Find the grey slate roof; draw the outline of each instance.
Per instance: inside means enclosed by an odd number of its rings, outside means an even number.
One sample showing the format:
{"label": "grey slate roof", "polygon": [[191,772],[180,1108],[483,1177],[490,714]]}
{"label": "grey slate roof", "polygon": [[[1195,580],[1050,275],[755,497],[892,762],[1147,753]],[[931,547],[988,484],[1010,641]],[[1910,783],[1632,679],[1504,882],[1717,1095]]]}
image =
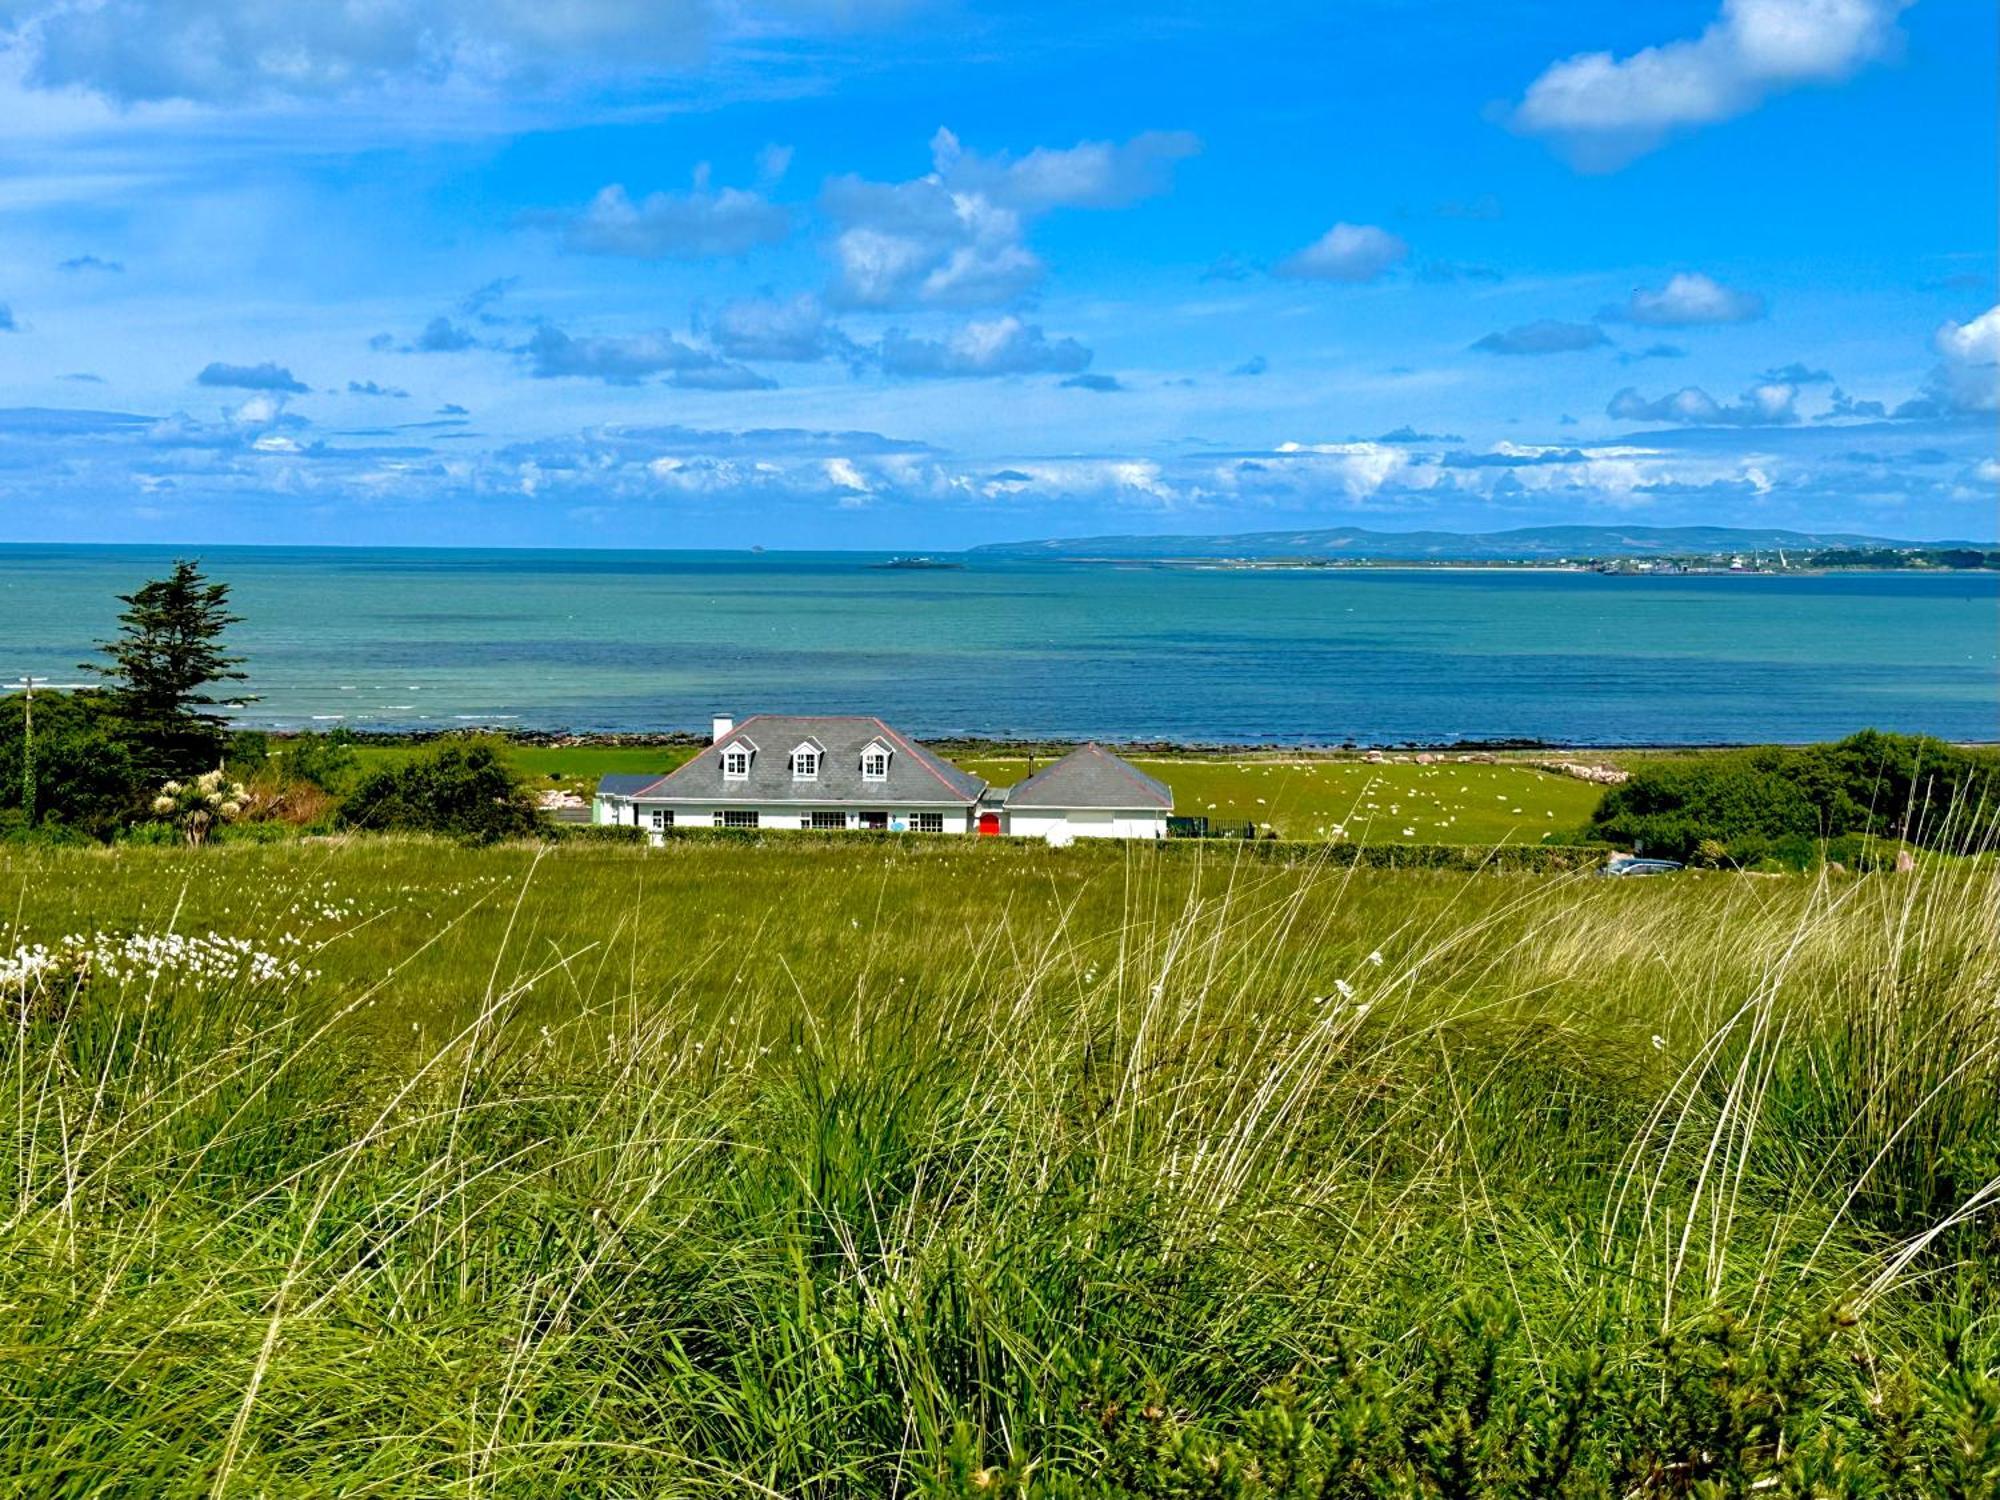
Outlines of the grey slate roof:
{"label": "grey slate roof", "polygon": [[657,773],[608,773],[601,776],[596,792],[601,796],[627,797],[658,781],[661,776]]}
{"label": "grey slate roof", "polygon": [[1006,805],[1010,808],[1090,809],[1170,811],[1173,805],[1172,789],[1095,743],[1084,745],[1010,788]]}
{"label": "grey slate roof", "polygon": [[[648,780],[628,795],[646,801],[742,802],[890,806],[902,804],[976,804],[987,783],[947,763],[877,718],[857,716],[793,716],[753,715],[676,770]],[[793,750],[808,741],[824,751],[816,779],[796,782],[789,763]],[[720,752],[737,745],[755,746],[747,780],[724,780]],[[886,781],[863,781],[860,758],[870,743],[879,742],[891,752]]]}

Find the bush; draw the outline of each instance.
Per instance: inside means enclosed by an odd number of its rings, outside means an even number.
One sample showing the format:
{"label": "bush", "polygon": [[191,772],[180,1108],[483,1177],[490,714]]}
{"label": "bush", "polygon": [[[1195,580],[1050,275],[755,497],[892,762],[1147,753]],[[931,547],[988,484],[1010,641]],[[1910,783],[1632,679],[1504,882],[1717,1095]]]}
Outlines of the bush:
{"label": "bush", "polygon": [[1969,751],[1938,740],[1865,731],[1835,744],[1761,749],[1648,762],[1637,768],[1628,782],[1607,792],[1592,819],[1592,830],[1601,838],[1651,854],[1687,859],[1704,853],[1744,866],[1768,857],[1798,867],[1816,862],[1820,841],[1854,834],[1906,839],[1923,846],[1967,852],[1991,842],[1999,763],[1990,752]]}
{"label": "bush", "polygon": [[336,793],[351,777],[357,763],[352,732],[341,727],[324,734],[301,735],[289,739],[271,757],[285,779],[299,781]]}
{"label": "bush", "polygon": [[[68,694],[38,691],[34,699],[35,823],[56,823],[101,840],[137,811],[144,787],[127,746],[118,737],[106,696],[95,692]],[[25,701],[19,694],[0,699],[0,803],[18,812],[22,804]]]}
{"label": "bush", "polygon": [[408,762],[370,774],[340,806],[339,821],[346,826],[377,831],[392,830],[431,832],[482,842],[536,833],[544,826],[525,789],[489,745],[446,745]]}

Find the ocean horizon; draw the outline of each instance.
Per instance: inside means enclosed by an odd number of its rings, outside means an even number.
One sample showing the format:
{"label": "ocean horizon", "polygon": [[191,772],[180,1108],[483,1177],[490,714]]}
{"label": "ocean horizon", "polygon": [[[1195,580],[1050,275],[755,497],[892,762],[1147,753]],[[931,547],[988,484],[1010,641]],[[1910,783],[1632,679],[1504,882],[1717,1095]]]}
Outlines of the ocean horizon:
{"label": "ocean horizon", "polygon": [[251,701],[234,715],[246,727],[435,730],[474,726],[585,733],[698,731],[714,712],[870,712],[920,735],[1363,745],[1529,739],[1555,744],[1713,744],[1833,738],[1866,726],[1971,740],[2000,738],[2000,646],[1992,629],[2000,576],[1981,573],[1626,577],[1527,569],[1206,570],[949,554],[961,569],[887,571],[885,552],[13,544],[0,546],[0,680],[69,681],[115,625],[117,598],[187,554],[231,587]]}

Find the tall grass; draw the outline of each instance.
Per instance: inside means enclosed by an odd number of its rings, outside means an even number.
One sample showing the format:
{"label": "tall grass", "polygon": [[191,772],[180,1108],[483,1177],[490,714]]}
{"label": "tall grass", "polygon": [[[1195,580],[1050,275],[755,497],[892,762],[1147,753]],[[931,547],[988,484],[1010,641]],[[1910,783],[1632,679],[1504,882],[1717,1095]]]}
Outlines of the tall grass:
{"label": "tall grass", "polygon": [[461,850],[411,840],[346,845],[10,856],[13,945],[85,927],[232,931],[298,956],[311,981],[45,974],[8,999],[6,1207],[0,1226],[0,1459],[23,1493],[884,1495],[969,1492],[1178,1494],[1717,1493],[1971,1493],[1998,1476],[1989,1295],[2000,1124],[2000,883],[1990,862],[1947,862],[1902,876],[1632,881],[1364,872],[1166,858],[1142,849]]}

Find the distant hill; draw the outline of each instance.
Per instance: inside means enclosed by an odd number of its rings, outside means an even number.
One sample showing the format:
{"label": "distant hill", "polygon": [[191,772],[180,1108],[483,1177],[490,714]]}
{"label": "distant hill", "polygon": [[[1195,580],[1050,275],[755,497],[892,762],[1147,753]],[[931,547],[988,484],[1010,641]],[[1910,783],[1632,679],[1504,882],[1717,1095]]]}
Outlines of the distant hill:
{"label": "distant hill", "polygon": [[1697,526],[1679,527],[1557,525],[1484,533],[1433,531],[1387,532],[1353,528],[1271,531],[1216,535],[1106,536],[993,544],[972,549],[977,554],[1030,557],[1123,559],[1349,558],[1358,560],[1517,561],[1728,553],[1784,549],[1954,547],[1993,548],[1994,542],[1938,541],[1914,542],[1853,533]]}

